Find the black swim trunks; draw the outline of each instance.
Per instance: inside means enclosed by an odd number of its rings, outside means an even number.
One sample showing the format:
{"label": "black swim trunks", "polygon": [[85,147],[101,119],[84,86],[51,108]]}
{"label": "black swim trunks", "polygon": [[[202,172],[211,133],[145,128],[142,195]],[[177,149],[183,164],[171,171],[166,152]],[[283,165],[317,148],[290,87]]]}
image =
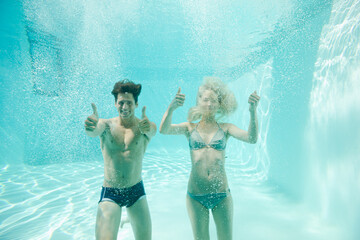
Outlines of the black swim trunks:
{"label": "black swim trunks", "polygon": [[109,201],[117,203],[120,207],[126,206],[127,208],[132,206],[135,202],[143,196],[145,196],[145,192],[144,188],[143,181],[140,181],[140,182],[130,187],[126,188],[118,188],[102,187],[101,195],[100,198],[99,203],[103,201]]}

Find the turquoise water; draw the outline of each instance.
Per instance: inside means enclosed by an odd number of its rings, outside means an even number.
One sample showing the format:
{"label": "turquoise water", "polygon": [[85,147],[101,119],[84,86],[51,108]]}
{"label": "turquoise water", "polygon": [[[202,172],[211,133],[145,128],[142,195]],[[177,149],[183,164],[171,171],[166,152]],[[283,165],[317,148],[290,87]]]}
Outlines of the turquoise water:
{"label": "turquoise water", "polygon": [[[108,118],[116,115],[111,92],[114,82],[126,77],[143,85],[137,112],[146,104],[148,117],[159,126],[163,114],[180,85],[187,97],[184,107],[178,109],[173,118],[174,123],[185,121],[187,109],[195,104],[196,91],[204,76],[214,75],[223,79],[235,93],[239,106],[237,112],[226,120],[244,129],[248,127],[247,97],[255,89],[262,98],[258,110],[260,137],[256,146],[230,140],[227,149],[226,171],[234,201],[234,239],[358,239],[360,235],[358,227],[360,220],[360,149],[360,97],[360,5],[358,1],[278,0],[274,2],[257,0],[251,2],[243,1],[159,1],[155,3],[144,1],[62,1],[15,1],[5,0],[0,2],[0,110],[2,114],[0,131],[2,142],[0,146],[0,239],[94,239],[95,215],[102,182],[103,164],[98,140],[86,137],[83,130],[83,121],[91,112],[91,101],[97,104],[100,117]],[[156,135],[149,145],[144,161],[143,176],[153,223],[153,239],[191,239],[191,229],[185,206],[186,187],[190,169],[189,151],[185,137]],[[133,239],[130,225],[125,225],[119,232],[119,239]],[[210,222],[211,239],[216,239],[215,226]]]}

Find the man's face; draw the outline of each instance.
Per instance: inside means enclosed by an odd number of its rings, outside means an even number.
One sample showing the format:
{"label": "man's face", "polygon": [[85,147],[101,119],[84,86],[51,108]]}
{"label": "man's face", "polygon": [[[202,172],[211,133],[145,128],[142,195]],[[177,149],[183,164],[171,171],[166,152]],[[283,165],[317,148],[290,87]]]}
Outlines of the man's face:
{"label": "man's face", "polygon": [[135,105],[135,101],[132,93],[118,93],[117,100],[115,103],[115,107],[117,108],[121,118],[129,118],[133,117],[135,113],[135,108],[139,105],[136,103]]}

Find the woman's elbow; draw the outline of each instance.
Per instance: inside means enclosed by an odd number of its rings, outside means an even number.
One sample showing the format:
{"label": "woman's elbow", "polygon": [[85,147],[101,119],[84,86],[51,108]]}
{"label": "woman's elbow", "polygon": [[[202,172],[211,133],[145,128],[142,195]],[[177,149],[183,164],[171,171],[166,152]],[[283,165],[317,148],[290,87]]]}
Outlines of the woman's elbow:
{"label": "woman's elbow", "polygon": [[249,138],[248,141],[248,143],[252,144],[256,144],[257,142],[257,138]]}
{"label": "woman's elbow", "polygon": [[167,132],[165,128],[161,126],[160,126],[159,130],[160,134],[167,134]]}

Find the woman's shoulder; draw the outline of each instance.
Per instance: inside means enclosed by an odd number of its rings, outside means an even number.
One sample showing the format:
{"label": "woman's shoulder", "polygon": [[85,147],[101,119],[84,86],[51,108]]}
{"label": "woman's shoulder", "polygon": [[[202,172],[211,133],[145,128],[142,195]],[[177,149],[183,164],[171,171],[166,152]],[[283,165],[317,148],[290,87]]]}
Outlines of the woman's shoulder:
{"label": "woman's shoulder", "polygon": [[188,126],[194,127],[199,124],[198,122],[194,123],[196,122],[185,122],[189,125]]}
{"label": "woman's shoulder", "polygon": [[218,123],[219,125],[223,130],[223,131],[227,132],[229,128],[230,127],[234,124],[228,123],[220,122]]}
{"label": "woman's shoulder", "polygon": [[193,132],[193,131],[196,127],[198,123],[190,122],[184,122],[183,124],[186,126],[188,131],[187,131],[189,134]]}

